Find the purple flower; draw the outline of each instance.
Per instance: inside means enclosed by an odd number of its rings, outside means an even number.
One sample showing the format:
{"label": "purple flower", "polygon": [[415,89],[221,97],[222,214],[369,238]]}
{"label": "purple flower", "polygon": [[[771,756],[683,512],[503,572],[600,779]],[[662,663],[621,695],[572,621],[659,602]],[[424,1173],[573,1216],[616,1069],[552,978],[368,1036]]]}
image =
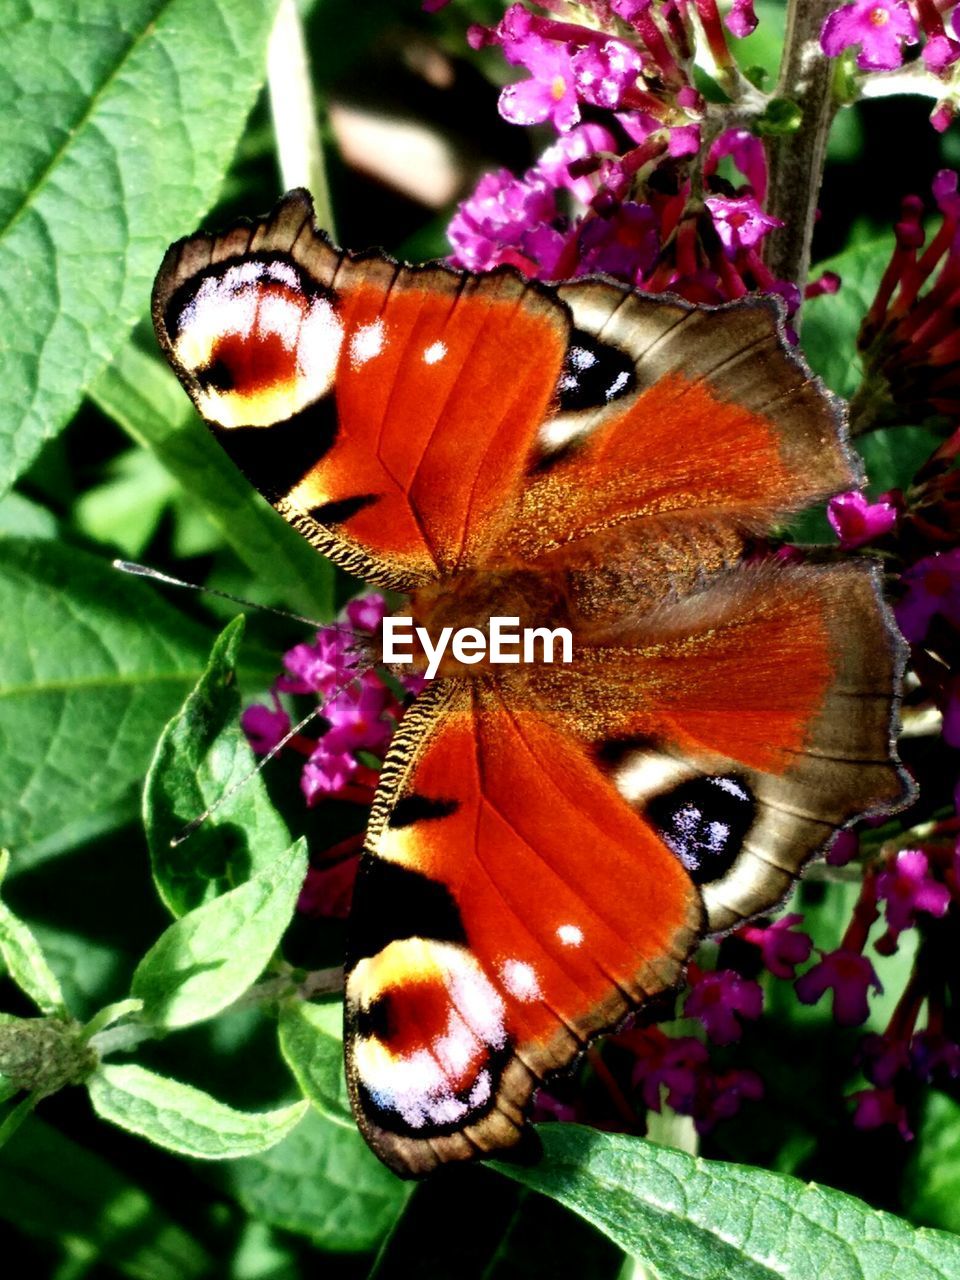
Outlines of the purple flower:
{"label": "purple flower", "polygon": [[910,1054],[913,1071],[920,1079],[929,1082],[936,1076],[944,1076],[955,1080],[960,1074],[960,1046],[941,1033],[929,1031],[916,1033],[911,1042]]}
{"label": "purple flower", "polygon": [[505,87],[500,93],[499,108],[501,116],[512,124],[529,125],[550,121],[558,130],[567,131],[579,121],[580,114],[576,91],[577,76],[571,56],[565,47],[538,35],[516,17],[510,21],[513,11],[523,6],[512,6],[501,24],[503,50],[509,61],[524,66],[531,74],[531,78]]}
{"label": "purple flower", "polygon": [[725,18],[725,23],[732,34],[739,38],[743,38],[751,34],[757,27],[758,21],[754,11],[754,0],[733,0],[732,8]]}
{"label": "purple flower", "polygon": [[950,904],[951,897],[948,887],[930,876],[928,857],[921,850],[903,850],[898,853],[894,864],[879,875],[877,882],[877,897],[886,901],[886,924],[895,935],[914,925],[916,912],[922,911],[937,917],[943,917]]}
{"label": "purple flower", "polygon": [[872,504],[861,491],[850,491],[834,497],[828,502],[827,517],[843,547],[848,550],[861,546],[887,534],[894,528],[898,515],[896,507],[885,495]]}
{"label": "purple flower", "polygon": [[448,236],[453,247],[452,262],[469,270],[484,271],[504,262],[520,265],[518,258],[525,257],[532,268],[531,242],[536,230],[558,217],[555,192],[544,176],[532,170],[522,179],[515,178],[507,169],[483,175],[472,194],[458,208],[448,228]]}
{"label": "purple flower", "polygon": [[739,1018],[756,1019],[761,1015],[763,1004],[762,990],[756,982],[744,978],[734,970],[726,969],[703,973],[697,976],[684,1004],[684,1016],[697,1018],[702,1022],[710,1039],[721,1046],[740,1040],[743,1029]]}
{"label": "purple flower", "polygon": [[946,684],[944,696],[942,734],[947,745],[956,748],[960,748],[960,676],[953,676]]}
{"label": "purple flower", "polygon": [[867,994],[871,987],[878,992],[883,990],[870,961],[860,953],[842,947],[832,952],[822,954],[822,959],[795,982],[795,989],[802,1004],[816,1004],[827,990],[833,990],[833,1011],[836,1021],[843,1026],[861,1025],[867,1019],[869,1012]]}
{"label": "purple flower", "polygon": [[751,196],[729,198],[719,197],[708,197],[705,202],[710,211],[717,231],[728,255],[733,256],[738,250],[756,247],[768,232],[784,225],[781,220],[765,213],[755,198]]}
{"label": "purple flower", "polygon": [[559,137],[554,144],[547,148],[540,157],[533,171],[542,176],[551,187],[569,189],[582,204],[588,204],[594,195],[596,183],[590,176],[572,177],[570,173],[570,164],[604,151],[613,152],[617,150],[616,140],[609,130],[597,124],[584,124]]}
{"label": "purple flower", "polygon": [[700,1075],[707,1066],[709,1056],[705,1045],[693,1037],[670,1038],[661,1034],[654,1040],[649,1038],[647,1051],[638,1055],[633,1071],[633,1083],[640,1086],[645,1105],[651,1110],[661,1112],[661,1085],[667,1089],[666,1103],[679,1114],[690,1114],[695,1103]]}
{"label": "purple flower", "polygon": [[677,125],[670,129],[668,149],[668,154],[674,158],[680,158],[697,154],[701,144],[701,133],[699,124]]}
{"label": "purple flower", "polygon": [[762,141],[748,130],[743,128],[735,128],[724,131],[713,144],[709,152],[708,172],[714,172],[720,160],[728,155],[749,185],[756,199],[761,202],[765,199],[768,179],[766,155]]}
{"label": "purple flower", "polygon": [[620,106],[625,94],[634,86],[644,65],[638,53],[623,41],[611,39],[601,42],[591,42],[574,54],[570,62],[575,75],[576,90],[582,101],[607,109],[614,109]]}
{"label": "purple flower", "polygon": [[788,914],[766,927],[748,926],[740,930],[740,937],[759,947],[765,968],[777,978],[794,979],[796,966],[808,960],[812,950],[812,940],[806,933],[793,931],[793,926],[804,920],[801,914]]}
{"label": "purple flower", "polygon": [[825,860],[828,865],[836,867],[845,866],[859,854],[859,836],[851,829],[847,828],[837,833],[825,856]]}
{"label": "purple flower", "polygon": [[913,1137],[905,1108],[897,1099],[892,1088],[866,1089],[850,1096],[855,1103],[854,1123],[857,1128],[868,1130],[887,1125],[895,1125],[904,1141],[910,1141]]}
{"label": "purple flower", "polygon": [[604,272],[633,284],[654,267],[659,251],[658,223],[650,206],[628,201],[618,206],[609,218],[594,216],[584,221],[579,232],[579,258],[577,274]]}
{"label": "purple flower", "polygon": [[534,1096],[531,1118],[533,1123],[539,1123],[547,1121],[573,1123],[578,1120],[578,1109],[575,1105],[561,1100],[545,1089],[538,1089]]}
{"label": "purple flower", "polygon": [[318,631],[315,642],[297,645],[285,653],[283,659],[288,675],[281,675],[275,685],[280,691],[298,694],[314,693],[324,695],[331,694],[354,674],[360,658],[351,648],[351,636],[342,627],[330,626]]}
{"label": "purple flower", "polygon": [[394,705],[391,693],[373,672],[367,672],[342,691],[324,703],[321,713],[331,726],[321,741],[327,752],[333,754],[363,750],[380,753],[391,737],[395,727],[395,720],[385,717]]}
{"label": "purple flower", "polygon": [[857,1057],[864,1074],[871,1083],[882,1088],[889,1088],[899,1075],[910,1066],[910,1058],[908,1046],[904,1040],[874,1033],[870,1033],[863,1038],[860,1044]]}
{"label": "purple flower", "polygon": [[905,0],[856,0],[850,4],[844,5],[830,13],[825,20],[821,33],[821,47],[828,56],[836,57],[852,46],[861,46],[856,65],[862,70],[889,70],[900,66],[903,60],[902,45],[916,43],[918,36],[917,26]]}
{"label": "purple flower", "polygon": [[312,806],[321,800],[342,790],[348,783],[358,767],[355,758],[347,751],[332,751],[324,739],[321,740],[302,769],[300,786],[308,804]]}
{"label": "purple flower", "polygon": [[369,633],[376,633],[388,611],[386,601],[382,594],[374,592],[353,599],[346,605],[346,613],[349,621],[356,630]]}
{"label": "purple flower", "polygon": [[906,589],[905,596],[894,606],[899,629],[910,643],[918,643],[923,640],[933,618],[938,615],[945,618],[956,627],[960,627],[960,547],[950,551],[934,554],[918,561],[904,572],[901,580]]}
{"label": "purple flower", "polygon": [[933,74],[940,75],[960,58],[960,43],[944,34],[935,36],[927,40],[922,52],[924,63]]}
{"label": "purple flower", "polygon": [[290,718],[281,706],[275,693],[271,693],[273,708],[260,704],[253,704],[244,710],[241,717],[241,727],[255,753],[259,755],[265,755],[275,749],[291,727]]}
{"label": "purple flower", "polygon": [[650,8],[652,0],[610,0],[610,7],[615,14],[628,22],[633,22],[636,18],[644,15]]}
{"label": "purple flower", "polygon": [[697,1131],[702,1134],[708,1133],[721,1121],[730,1118],[738,1112],[743,1100],[759,1100],[763,1095],[763,1081],[757,1073],[748,1069],[734,1069],[713,1077],[706,1077],[695,1107],[694,1118]]}

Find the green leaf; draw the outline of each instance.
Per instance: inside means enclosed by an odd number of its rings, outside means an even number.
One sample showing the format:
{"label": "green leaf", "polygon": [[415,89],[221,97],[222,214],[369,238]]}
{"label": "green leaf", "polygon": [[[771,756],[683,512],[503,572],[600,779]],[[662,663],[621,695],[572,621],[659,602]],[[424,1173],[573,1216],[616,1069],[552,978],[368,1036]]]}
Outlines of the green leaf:
{"label": "green leaf", "polygon": [[[174,915],[180,915],[210,901],[270,864],[290,844],[290,832],[271,804],[261,775],[249,776],[255,768],[254,756],[239,726],[240,698],[234,669],[245,623],[242,616],[232,620],[215,643],[205,671],[182,708],[163,732],[146,780],[144,795],[144,818],[154,878],[161,898]],[[190,821],[220,800],[218,811],[179,844],[171,844]],[[229,792],[244,779],[243,786]]]}
{"label": "green leaf", "polygon": [[355,1128],[347,1129],[331,1122],[311,1108],[301,1125],[283,1142],[264,1155],[230,1165],[230,1186],[248,1212],[267,1223],[310,1237],[318,1247],[335,1252],[359,1252],[374,1249],[395,1220],[412,1188],[399,1180],[372,1154]]}
{"label": "green leaf", "polygon": [[87,1083],[94,1108],[101,1117],[162,1147],[180,1154],[205,1159],[233,1159],[266,1151],[284,1139],[299,1123],[308,1109],[305,1101],[271,1111],[256,1113],[242,1112],[228,1106],[195,1087],[164,1077],[135,1064],[104,1064]]}
{"label": "green leaf", "polygon": [[699,1159],[637,1139],[585,1129],[579,1126],[550,1124],[539,1127],[545,1157],[535,1166],[496,1165],[502,1173],[565,1204],[598,1227],[632,1256],[655,1270],[660,1280],[808,1280],[812,1275],[833,1280],[953,1280],[960,1276],[960,1239],[943,1232],[915,1228],[890,1213],[876,1211],[847,1194],[760,1169]]}
{"label": "green leaf", "polygon": [[16,492],[8,492],[0,501],[0,536],[5,537],[10,536],[40,538],[51,538],[57,536],[57,521],[53,513],[43,506],[30,500]]}
{"label": "green leaf", "polygon": [[861,373],[856,341],[861,324],[873,300],[893,247],[893,237],[884,237],[864,243],[855,244],[834,257],[816,265],[814,276],[830,270],[840,275],[842,282],[839,292],[834,295],[825,294],[807,301],[803,306],[802,347],[812,368],[836,394],[848,400],[859,386]]}
{"label": "green leaf", "polygon": [[205,632],[166,604],[154,588],[114,571],[107,563],[54,540],[0,540],[0,615],[4,620],[0,649],[0,743],[5,764],[0,776],[0,843],[15,848],[58,832],[82,814],[89,816],[117,805],[144,776],[160,730],[202,671],[210,642]]}
{"label": "green leaf", "polygon": [[7,141],[0,153],[0,354],[0,486],[6,488],[38,452],[40,445],[72,416],[84,390],[147,308],[152,280],[167,243],[193,228],[216,194],[261,80],[275,3],[260,0],[9,0],[4,17],[4,54],[0,68],[0,116]]}
{"label": "green leaf", "polygon": [[143,958],[134,974],[130,993],[144,1002],[143,1019],[168,1028],[187,1026],[210,1018],[233,1002],[249,988],[270,960],[291,918],[307,869],[306,843],[302,838],[246,883],[180,918],[171,925]]}
{"label": "green leaf", "polygon": [[911,1217],[929,1226],[960,1232],[960,1103],[942,1092],[931,1091],[928,1096],[904,1178],[903,1197],[904,1205]]}
{"label": "green leaf", "polygon": [[[11,979],[44,1013],[62,1012],[64,1008],[64,999],[59,983],[50,968],[35,937],[30,929],[0,900],[0,956]],[[9,862],[9,853],[3,849],[0,853],[0,883],[3,879]]]}
{"label": "green leaf", "polygon": [[85,1242],[103,1262],[133,1280],[191,1280],[213,1274],[212,1262],[200,1245],[155,1204],[155,1199],[110,1165],[106,1160],[58,1133],[34,1116],[0,1152],[0,1217],[16,1229],[47,1240],[70,1239]]}
{"label": "green leaf", "polygon": [[130,449],[109,461],[105,481],[85,491],[74,505],[74,516],[78,526],[91,540],[115,547],[127,557],[136,558],[142,554],[166,510],[172,503],[177,493],[177,486],[172,478],[151,455],[137,449]]}
{"label": "green leaf", "polygon": [[90,394],[99,408],[153,455],[186,492],[202,505],[203,510],[247,567],[280,598],[309,616],[327,618],[333,611],[333,566],[274,511],[230,461],[199,418],[184,391],[164,363],[144,353],[132,341],[123,346],[112,363],[93,384]]}
{"label": "green leaf", "polygon": [[342,1034],[343,1006],[339,1001],[316,1004],[292,1000],[281,1009],[279,1028],[281,1050],[303,1093],[320,1113],[333,1122],[351,1129],[355,1127],[344,1071]]}

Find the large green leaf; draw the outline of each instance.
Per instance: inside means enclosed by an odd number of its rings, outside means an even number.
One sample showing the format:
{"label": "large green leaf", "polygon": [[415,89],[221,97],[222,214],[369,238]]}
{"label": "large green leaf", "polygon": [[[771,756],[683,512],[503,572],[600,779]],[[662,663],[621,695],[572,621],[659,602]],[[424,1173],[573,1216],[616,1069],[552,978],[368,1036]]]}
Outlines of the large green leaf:
{"label": "large green leaf", "polygon": [[904,1203],[911,1216],[928,1225],[960,1232],[960,1103],[942,1092],[932,1091],[927,1099],[905,1176]]}
{"label": "large green leaf", "polygon": [[142,780],[160,730],[202,672],[211,640],[204,630],[173,610],[153,588],[116,572],[104,561],[52,540],[0,540],[0,717],[0,747],[5,765],[0,776],[0,843],[16,848],[57,832],[81,815],[91,815],[114,805]]}
{"label": "large green leaf", "polygon": [[[4,902],[0,901],[0,960],[13,982],[45,1013],[62,1012],[65,1006],[62,990],[44,955],[38,942],[31,930],[14,914]],[[9,860],[9,851],[0,850],[0,882],[2,882]]]}
{"label": "large green leaf", "polygon": [[201,506],[235,552],[276,598],[312,617],[326,618],[332,610],[333,566],[285,522],[238,471],[202,423],[185,393],[167,367],[129,341],[91,387],[91,396],[100,409],[120,425],[136,441],[152,452],[165,469]]}
{"label": "large green leaf", "polygon": [[0,66],[0,118],[5,142],[0,152],[0,447],[0,487],[5,488],[29,464],[43,442],[71,417],[86,387],[146,309],[153,277],[167,243],[192,229],[215,196],[264,73],[265,49],[275,7],[273,0],[3,0],[3,57]]}
{"label": "large green leaf", "polygon": [[309,1104],[302,1102],[271,1111],[255,1113],[242,1112],[228,1106],[195,1087],[164,1077],[135,1064],[105,1064],[90,1078],[88,1085],[93,1106],[101,1117],[168,1150],[201,1159],[234,1159],[264,1151],[282,1141],[303,1119]]}
{"label": "large green leaf", "polygon": [[120,1274],[138,1280],[189,1280],[213,1274],[213,1265],[203,1248],[165,1213],[148,1194],[96,1153],[88,1151],[33,1116],[0,1151],[0,1217],[17,1229],[48,1240],[67,1238],[82,1243]]}
{"label": "large green leaf", "polygon": [[808,300],[803,307],[802,347],[814,371],[822,377],[832,391],[846,399],[852,396],[860,382],[860,365],[856,347],[856,339],[861,323],[871,304],[893,247],[892,236],[854,245],[829,260],[816,264],[816,275],[829,270],[841,276],[842,284],[838,293]]}
{"label": "large green leaf", "polygon": [[634,1138],[599,1132],[572,1125],[544,1125],[539,1128],[545,1157],[533,1167],[498,1164],[502,1173],[563,1203],[600,1228],[621,1247],[666,1280],[809,1280],[957,1280],[960,1275],[960,1240],[948,1233],[914,1228],[893,1214],[876,1211],[850,1196],[831,1189],[752,1167],[711,1162]]}
{"label": "large green leaf", "polygon": [[187,1026],[210,1018],[233,1002],[251,986],[273,954],[291,918],[307,869],[306,843],[301,839],[243,884],[176,920],[161,936],[139,964],[132,981],[131,994],[144,1001],[143,1019],[168,1028]]}
{"label": "large green leaf", "polygon": [[247,1211],[268,1223],[311,1237],[319,1247],[336,1252],[368,1251],[377,1245],[395,1220],[410,1191],[410,1186],[401,1182],[374,1157],[355,1128],[348,1129],[328,1120],[312,1108],[297,1129],[284,1141],[265,1154],[230,1165],[230,1185]]}
{"label": "large green leaf", "polygon": [[[238,616],[225,629],[213,647],[207,667],[182,708],[163,733],[147,777],[144,795],[144,819],[155,881],[162,900],[176,916],[191,910],[247,880],[250,875],[270,864],[290,843],[289,830],[270,802],[261,775],[250,776],[255,766],[253,754],[239,726],[240,700],[236,677],[236,663],[245,620]],[[181,843],[171,844],[190,821],[221,800],[215,813]]]}
{"label": "large green leaf", "polygon": [[280,1012],[280,1048],[303,1093],[326,1118],[347,1128],[355,1127],[344,1071],[342,1031],[343,1023],[343,1006],[341,1001],[314,1004],[292,999]]}

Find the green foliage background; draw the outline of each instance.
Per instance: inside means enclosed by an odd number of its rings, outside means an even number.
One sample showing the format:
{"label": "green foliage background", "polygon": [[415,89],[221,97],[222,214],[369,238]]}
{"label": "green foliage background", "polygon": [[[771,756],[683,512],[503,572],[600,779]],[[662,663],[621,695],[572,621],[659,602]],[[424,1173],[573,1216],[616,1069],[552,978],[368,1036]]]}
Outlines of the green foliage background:
{"label": "green foliage background", "polygon": [[[0,844],[10,849],[0,913],[1,1053],[17,1028],[22,1062],[1,1083],[0,1220],[21,1274],[82,1278],[290,1280],[311,1276],[656,1277],[960,1278],[960,1105],[934,1094],[913,1154],[851,1130],[817,1101],[849,1066],[850,1043],[821,1010],[773,1007],[755,1048],[770,1094],[761,1118],[713,1141],[707,1162],[650,1142],[572,1127],[544,1127],[542,1163],[451,1171],[413,1192],[377,1163],[356,1133],[343,1089],[339,1005],[295,996],[303,971],[336,963],[343,939],[333,927],[288,930],[312,825],[283,772],[239,790],[190,842],[171,850],[169,836],[246,773],[252,757],[236,726],[240,702],[264,690],[300,627],[263,616],[237,621],[221,602],[166,592],[113,571],[113,556],[135,557],[209,585],[325,619],[353,591],[248,488],[211,441],[156,352],[146,319],[152,279],[166,244],[184,233],[269,206],[281,189],[262,81],[275,5],[265,0],[0,0],[0,675]],[[844,276],[842,295],[810,304],[804,342],[811,361],[841,394],[854,387],[854,335],[890,245],[882,236],[903,190],[924,188],[937,165],[960,158],[955,134],[939,142],[923,125],[924,108],[879,103],[841,115],[833,140],[818,254]],[[318,101],[401,66],[400,51],[432,32],[460,59],[466,22],[493,18],[499,6],[478,0],[429,19],[414,0],[318,0],[303,7]],[[444,253],[443,217],[386,193],[330,157],[340,238],[420,258]],[[497,121],[488,57],[463,65],[468,110],[486,114],[479,136],[469,117],[441,121],[478,164],[524,165],[528,143]],[[923,432],[873,436],[867,460],[877,490],[898,482],[930,447]],[[850,901],[809,888],[803,906],[821,947],[832,945]],[[782,9],[770,0],[748,57],[775,65]],[[891,183],[890,131],[914,138]],[[811,1175],[862,1197],[805,1185]]]}

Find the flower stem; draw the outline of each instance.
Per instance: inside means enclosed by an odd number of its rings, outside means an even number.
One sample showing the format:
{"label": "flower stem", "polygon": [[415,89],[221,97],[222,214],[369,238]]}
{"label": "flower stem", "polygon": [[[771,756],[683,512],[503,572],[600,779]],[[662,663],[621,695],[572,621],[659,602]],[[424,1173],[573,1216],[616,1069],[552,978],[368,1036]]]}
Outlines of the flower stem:
{"label": "flower stem", "polygon": [[837,107],[833,89],[834,65],[822,52],[819,42],[821,26],[836,0],[789,0],[785,43],[776,95],[797,105],[803,115],[796,131],[772,138],[768,143],[770,174],[768,213],[783,220],[786,226],[773,232],[767,240],[766,260],[774,276],[804,286],[809,270],[812,237],[830,127]]}
{"label": "flower stem", "polygon": [[268,48],[267,85],[283,188],[306,187],[313,195],[318,223],[335,238],[335,227],[318,120],[318,112],[302,25],[294,0],[281,0]]}

